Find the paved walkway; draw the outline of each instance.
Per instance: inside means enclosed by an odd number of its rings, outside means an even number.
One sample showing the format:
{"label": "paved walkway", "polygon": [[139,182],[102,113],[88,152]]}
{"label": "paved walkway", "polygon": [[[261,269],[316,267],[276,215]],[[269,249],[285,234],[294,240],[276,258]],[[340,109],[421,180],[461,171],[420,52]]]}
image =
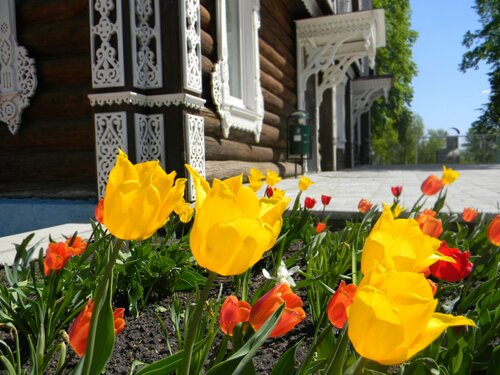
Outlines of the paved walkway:
{"label": "paved walkway", "polygon": [[[322,194],[334,197],[325,212],[333,218],[339,220],[352,217],[357,214],[357,206],[360,199],[365,198],[375,204],[392,203],[391,186],[399,185],[403,186],[401,201],[402,206],[410,208],[421,195],[420,185],[431,173],[441,177],[442,170],[441,166],[403,166],[386,168],[366,167],[342,171],[313,174],[309,176],[315,183],[303,194],[302,201],[307,195],[318,200],[315,210],[322,211],[320,200]],[[453,213],[461,213],[464,207],[472,207],[486,214],[493,215],[500,212],[500,164],[495,165],[449,165],[454,169],[460,172],[460,176],[453,184],[449,185],[446,203],[444,210]],[[62,235],[71,236],[77,229],[82,236],[90,235],[91,229],[90,224],[67,224],[35,231],[37,235],[31,244],[37,243],[37,248],[45,248],[50,234],[54,240],[62,240]],[[20,243],[30,232],[0,238],[0,263],[12,263],[15,253],[14,243]],[[277,186],[286,191],[293,199],[298,193],[298,178],[287,178],[279,182]],[[432,207],[435,201],[436,196],[429,198],[425,207]]]}
{"label": "paved walkway", "polygon": [[[442,166],[425,166],[363,167],[350,170],[313,174],[309,176],[315,183],[302,195],[302,200],[307,196],[315,198],[319,201],[322,194],[333,196],[331,203],[326,209],[334,216],[350,216],[357,211],[357,206],[360,199],[365,198],[375,204],[392,203],[393,197],[391,191],[391,186],[402,185],[401,206],[410,208],[421,195],[420,185],[431,174],[441,177],[442,171]],[[455,213],[461,213],[465,207],[471,207],[487,214],[496,214],[500,212],[500,164],[494,165],[453,165],[447,166],[459,171],[460,176],[453,184],[449,185],[446,202],[445,211]],[[279,182],[277,186],[286,191],[289,196],[295,197],[298,192],[298,178],[288,178]],[[431,208],[437,196],[429,197],[425,206]],[[317,203],[316,209],[322,209],[321,203]]]}

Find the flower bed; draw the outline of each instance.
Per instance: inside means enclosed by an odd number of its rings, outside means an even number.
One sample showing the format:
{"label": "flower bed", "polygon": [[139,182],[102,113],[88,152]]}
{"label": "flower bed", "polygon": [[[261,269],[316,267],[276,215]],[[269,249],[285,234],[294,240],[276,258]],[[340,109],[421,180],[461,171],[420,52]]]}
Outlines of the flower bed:
{"label": "flower bed", "polygon": [[[70,232],[66,241],[50,244],[45,254],[41,250],[36,261],[30,261],[36,249],[29,247],[30,237],[17,247],[15,265],[6,268],[0,287],[0,319],[2,326],[0,365],[7,374],[31,373],[120,374],[161,374],[296,373],[359,374],[364,373],[447,374],[494,373],[499,357],[500,296],[498,271],[500,238],[500,214],[491,220],[469,208],[460,217],[442,212],[448,188],[459,173],[444,167],[442,177],[430,176],[422,185],[422,195],[411,208],[400,207],[399,198],[404,187],[392,187],[393,201],[380,208],[361,198],[358,219],[348,221],[340,228],[329,228],[329,217],[312,215],[310,210],[317,204],[329,206],[331,197],[307,197],[307,190],[314,181],[302,176],[297,197],[293,203],[279,187],[279,175],[251,170],[248,187],[239,175],[224,181],[215,180],[212,186],[187,165],[194,182],[197,198],[194,209],[183,200],[185,179],[175,179],[175,173],[166,174],[155,161],[132,165],[121,151],[109,179],[104,200],[97,206],[93,235],[85,240]],[[438,195],[435,205],[427,207],[427,196]],[[267,183],[264,198],[255,194]]]}

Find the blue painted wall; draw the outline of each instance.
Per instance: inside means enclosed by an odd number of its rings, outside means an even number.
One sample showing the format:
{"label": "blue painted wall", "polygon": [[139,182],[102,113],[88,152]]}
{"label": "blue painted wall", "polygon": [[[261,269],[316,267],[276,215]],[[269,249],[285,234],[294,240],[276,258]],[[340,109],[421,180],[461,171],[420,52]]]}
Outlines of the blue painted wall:
{"label": "blue painted wall", "polygon": [[96,199],[78,200],[54,199],[0,199],[0,237],[67,223],[88,223],[90,218],[94,218],[94,211],[97,203]]}

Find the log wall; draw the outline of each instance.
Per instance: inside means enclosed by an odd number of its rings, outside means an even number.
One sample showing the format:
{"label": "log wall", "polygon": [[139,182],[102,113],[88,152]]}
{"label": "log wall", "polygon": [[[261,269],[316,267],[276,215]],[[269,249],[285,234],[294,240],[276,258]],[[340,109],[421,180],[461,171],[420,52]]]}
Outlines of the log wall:
{"label": "log wall", "polygon": [[223,178],[235,173],[247,173],[252,166],[261,170],[272,169],[284,175],[292,175],[295,171],[295,165],[286,160],[286,123],[288,115],[295,111],[297,106],[296,83],[296,53],[294,20],[308,17],[300,0],[260,0],[261,26],[259,32],[260,65],[261,83],[265,113],[259,144],[255,142],[253,134],[231,129],[227,139],[223,138],[221,130],[221,123],[212,100],[210,76],[217,59],[216,6],[214,0],[201,0],[201,7],[203,90],[203,97],[207,100],[203,114],[205,121],[205,135],[207,178]]}
{"label": "log wall", "polygon": [[88,11],[88,0],[25,0],[17,2],[17,42],[27,48],[29,56],[35,59],[38,86],[28,108],[24,110],[20,129],[16,135],[12,135],[5,124],[0,124],[0,193],[5,196],[20,190],[31,190],[39,196],[44,195],[64,196],[64,191],[78,189],[80,195],[94,195],[96,176],[94,128],[90,105],[87,96],[90,90],[91,79]]}

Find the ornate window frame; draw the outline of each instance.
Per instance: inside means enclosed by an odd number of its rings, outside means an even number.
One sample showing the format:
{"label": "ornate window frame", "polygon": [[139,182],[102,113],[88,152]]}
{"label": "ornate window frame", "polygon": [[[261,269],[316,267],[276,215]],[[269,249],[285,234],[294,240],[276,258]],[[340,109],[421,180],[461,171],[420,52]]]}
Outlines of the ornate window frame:
{"label": "ornate window frame", "polygon": [[227,138],[231,128],[234,128],[254,133],[255,141],[259,142],[264,114],[264,109],[260,78],[259,50],[258,45],[258,30],[260,26],[260,20],[259,11],[260,7],[259,0],[239,0],[239,18],[242,29],[241,47],[239,52],[241,57],[243,74],[242,85],[243,99],[239,100],[231,96],[229,80],[228,51],[228,46],[226,26],[226,0],[217,0],[217,26],[218,48],[218,61],[215,65],[212,75],[212,95],[219,115],[221,119],[223,136]]}
{"label": "ornate window frame", "polygon": [[22,112],[29,104],[29,100],[34,94],[37,84],[36,70],[34,59],[28,57],[27,49],[17,43],[16,19],[15,4],[14,0],[0,1],[0,122],[6,123],[11,133],[14,134],[18,131],[21,121],[21,116]]}

